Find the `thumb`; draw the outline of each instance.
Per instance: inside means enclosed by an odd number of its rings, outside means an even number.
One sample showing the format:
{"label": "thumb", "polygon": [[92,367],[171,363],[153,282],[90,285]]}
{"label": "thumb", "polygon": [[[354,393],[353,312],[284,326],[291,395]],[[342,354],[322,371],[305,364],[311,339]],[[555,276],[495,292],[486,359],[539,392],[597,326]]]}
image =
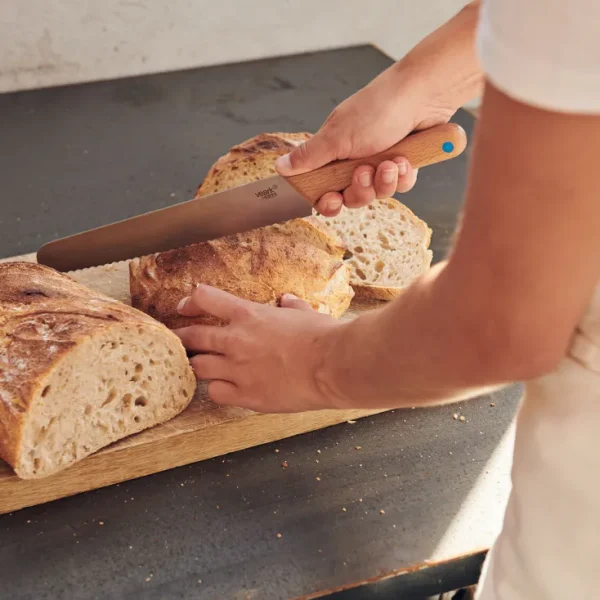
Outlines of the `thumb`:
{"label": "thumb", "polygon": [[284,294],[280,301],[280,306],[284,308],[289,308],[298,310],[309,311],[313,311],[312,307],[305,301],[292,294]]}
{"label": "thumb", "polygon": [[275,167],[279,174],[283,176],[288,176],[295,175],[311,171],[337,159],[335,145],[326,133],[319,132],[311,138],[297,147],[288,154],[279,157],[275,162]]}

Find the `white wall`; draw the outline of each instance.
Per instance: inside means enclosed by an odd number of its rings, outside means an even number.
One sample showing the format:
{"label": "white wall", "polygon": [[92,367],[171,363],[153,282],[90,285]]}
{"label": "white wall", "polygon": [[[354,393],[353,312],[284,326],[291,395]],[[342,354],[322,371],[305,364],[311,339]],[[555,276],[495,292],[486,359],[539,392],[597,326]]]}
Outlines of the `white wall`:
{"label": "white wall", "polygon": [[0,0],[0,92],[49,86],[191,67],[239,61],[361,43],[374,43],[393,57],[400,57],[424,36],[466,4],[465,0],[39,0]]}

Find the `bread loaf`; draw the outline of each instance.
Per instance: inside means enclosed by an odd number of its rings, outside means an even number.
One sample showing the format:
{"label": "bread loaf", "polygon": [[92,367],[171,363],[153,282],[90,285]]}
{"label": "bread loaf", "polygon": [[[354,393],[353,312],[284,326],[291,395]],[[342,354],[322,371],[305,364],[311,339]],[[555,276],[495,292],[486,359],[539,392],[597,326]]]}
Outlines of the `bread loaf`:
{"label": "bread loaf", "polygon": [[287,153],[300,144],[310,138],[310,134],[306,132],[298,133],[263,133],[232,147],[227,154],[219,158],[211,168],[203,181],[197,189],[196,198],[208,195],[276,175],[274,164],[276,158]]}
{"label": "bread loaf", "polygon": [[0,264],[0,456],[13,467],[19,478],[28,479],[45,477],[69,466],[110,443],[170,419],[182,411],[192,399],[196,384],[183,347],[178,338],[163,326],[133,308],[87,289],[66,276],[46,267],[33,263],[10,262]]}
{"label": "bread loaf", "polygon": [[[335,233],[353,256],[350,260],[350,281],[357,298],[391,300],[403,291],[414,280],[429,269],[432,259],[432,253],[429,249],[431,231],[427,224],[401,203],[393,199],[383,199],[361,209],[344,209],[335,219],[314,215]],[[295,147],[312,136],[308,133],[285,133],[278,132],[260,134],[234,147],[215,163],[198,189],[196,197],[218,192],[276,174],[274,163],[277,157],[289,152]]]}
{"label": "bread loaf", "polygon": [[307,301],[317,311],[337,318],[343,314],[351,302],[353,291],[349,283],[349,269],[343,261],[345,248],[330,231],[312,218],[295,220],[173,250],[130,261],[130,286],[132,305],[172,328],[177,328],[195,323],[218,324],[217,320],[207,315],[195,318],[183,317],[175,310],[181,299],[190,294],[194,286],[201,283],[219,288],[239,297],[263,304],[276,305],[284,293],[291,293]]}
{"label": "bread loaf", "polygon": [[352,257],[349,261],[351,272],[351,283],[358,298],[381,300],[391,300],[396,297],[417,278],[429,270],[432,259],[432,253],[429,249],[431,231],[425,222],[418,218],[410,209],[393,199],[376,200],[366,207],[359,209],[349,209],[344,207],[337,217],[318,217],[332,229],[344,240]]}

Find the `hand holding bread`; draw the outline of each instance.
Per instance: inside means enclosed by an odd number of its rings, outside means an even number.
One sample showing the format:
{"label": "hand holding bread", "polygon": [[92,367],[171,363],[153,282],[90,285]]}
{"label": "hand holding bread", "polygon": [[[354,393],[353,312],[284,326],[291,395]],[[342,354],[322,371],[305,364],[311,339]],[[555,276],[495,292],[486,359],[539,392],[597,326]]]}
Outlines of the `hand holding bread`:
{"label": "hand holding bread", "polygon": [[346,401],[335,393],[327,376],[327,365],[341,340],[346,324],[313,311],[308,304],[288,295],[283,299],[281,307],[267,306],[245,300],[210,286],[198,286],[181,303],[178,310],[181,315],[191,319],[211,315],[224,325],[192,325],[175,331],[187,348],[197,354],[190,360],[198,379],[209,380],[208,391],[210,399],[221,405],[239,406],[263,413],[281,413],[344,407]]}

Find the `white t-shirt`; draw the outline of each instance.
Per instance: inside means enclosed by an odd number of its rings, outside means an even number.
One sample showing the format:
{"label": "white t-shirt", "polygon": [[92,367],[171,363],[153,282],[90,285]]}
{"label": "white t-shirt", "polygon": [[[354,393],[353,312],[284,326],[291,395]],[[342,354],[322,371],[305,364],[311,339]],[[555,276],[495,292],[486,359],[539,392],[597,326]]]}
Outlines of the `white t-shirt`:
{"label": "white t-shirt", "polygon": [[477,44],[482,67],[491,83],[507,95],[515,99],[544,109],[567,112],[600,114],[600,0],[483,0],[480,16]]}
{"label": "white t-shirt", "polygon": [[[568,354],[555,372],[527,384],[525,396],[518,415],[512,474],[513,485],[501,533],[488,556],[477,594],[478,600],[539,600],[588,599],[600,597],[600,575],[597,570],[600,559],[600,486],[600,290],[598,286]],[[477,42],[482,67],[493,85],[513,99],[547,110],[584,114],[600,114],[600,0],[483,0]]]}

